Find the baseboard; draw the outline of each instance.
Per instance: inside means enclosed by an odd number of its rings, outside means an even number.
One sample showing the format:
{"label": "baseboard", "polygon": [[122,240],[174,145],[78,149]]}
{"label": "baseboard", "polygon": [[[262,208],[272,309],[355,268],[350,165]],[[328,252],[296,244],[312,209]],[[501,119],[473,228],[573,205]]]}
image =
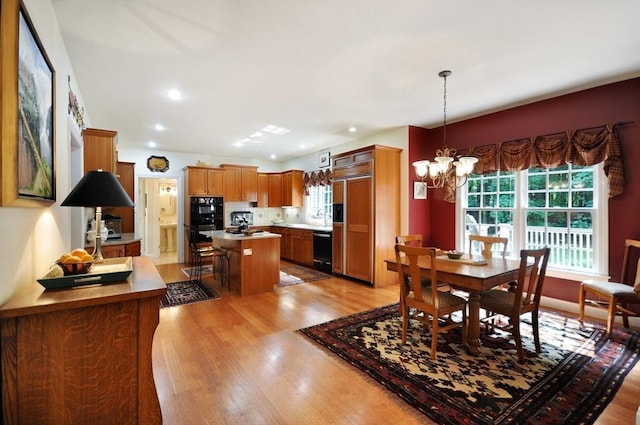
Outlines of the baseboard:
{"label": "baseboard", "polygon": [[[574,314],[577,316],[579,313],[579,307],[578,303],[561,300],[543,296],[541,300],[541,306]],[[605,322],[607,317],[607,313],[605,310],[595,307],[587,305],[585,308],[585,317],[592,318]],[[640,317],[629,317],[630,327],[636,329],[640,329]],[[616,325],[622,325],[622,317],[617,317],[615,321]]]}

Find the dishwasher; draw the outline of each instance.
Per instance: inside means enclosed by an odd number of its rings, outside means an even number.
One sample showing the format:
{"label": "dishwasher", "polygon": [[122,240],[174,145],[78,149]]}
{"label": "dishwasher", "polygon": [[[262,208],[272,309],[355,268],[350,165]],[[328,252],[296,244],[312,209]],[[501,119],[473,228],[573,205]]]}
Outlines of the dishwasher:
{"label": "dishwasher", "polygon": [[317,230],[313,232],[313,263],[315,268],[324,272],[331,273],[332,271],[332,231],[325,231]]}

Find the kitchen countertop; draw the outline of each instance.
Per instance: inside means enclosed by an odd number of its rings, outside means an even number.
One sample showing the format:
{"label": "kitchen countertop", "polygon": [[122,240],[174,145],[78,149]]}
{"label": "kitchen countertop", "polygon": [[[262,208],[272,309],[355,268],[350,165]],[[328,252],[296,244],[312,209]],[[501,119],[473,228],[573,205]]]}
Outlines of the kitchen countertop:
{"label": "kitchen countertop", "polygon": [[331,226],[326,226],[318,225],[303,223],[275,223],[270,226],[298,229],[317,231],[327,231],[331,232],[334,228]]}
{"label": "kitchen countertop", "polygon": [[255,233],[249,236],[242,234],[237,234],[231,233],[221,230],[217,230],[215,231],[201,231],[200,234],[210,237],[218,239],[229,240],[244,240],[257,239],[276,238],[280,238],[281,235],[269,232],[264,231]]}

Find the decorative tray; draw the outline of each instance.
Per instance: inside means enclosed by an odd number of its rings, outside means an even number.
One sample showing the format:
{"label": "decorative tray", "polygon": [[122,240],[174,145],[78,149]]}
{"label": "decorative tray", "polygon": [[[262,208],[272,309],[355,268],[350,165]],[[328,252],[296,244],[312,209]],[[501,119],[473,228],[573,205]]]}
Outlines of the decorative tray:
{"label": "decorative tray", "polygon": [[47,289],[58,289],[89,285],[97,285],[111,283],[122,282],[126,280],[133,270],[131,257],[121,257],[117,258],[108,258],[94,264],[86,274],[80,274],[63,276],[61,268],[57,265],[53,266],[46,275],[36,280]]}

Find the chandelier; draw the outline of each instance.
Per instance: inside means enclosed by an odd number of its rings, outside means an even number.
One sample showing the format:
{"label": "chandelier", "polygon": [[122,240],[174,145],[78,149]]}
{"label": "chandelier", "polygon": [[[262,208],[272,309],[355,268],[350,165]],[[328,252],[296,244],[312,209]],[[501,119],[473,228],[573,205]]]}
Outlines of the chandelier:
{"label": "chandelier", "polygon": [[474,157],[456,157],[456,150],[448,148],[446,142],[446,114],[447,98],[446,83],[447,79],[451,74],[451,70],[443,70],[438,75],[444,79],[443,135],[443,149],[436,150],[436,156],[434,161],[424,160],[416,161],[412,164],[415,168],[416,176],[424,183],[428,175],[430,182],[426,182],[428,188],[441,188],[447,185],[455,187],[459,187],[465,184],[468,176],[473,170],[474,166],[479,160]]}

